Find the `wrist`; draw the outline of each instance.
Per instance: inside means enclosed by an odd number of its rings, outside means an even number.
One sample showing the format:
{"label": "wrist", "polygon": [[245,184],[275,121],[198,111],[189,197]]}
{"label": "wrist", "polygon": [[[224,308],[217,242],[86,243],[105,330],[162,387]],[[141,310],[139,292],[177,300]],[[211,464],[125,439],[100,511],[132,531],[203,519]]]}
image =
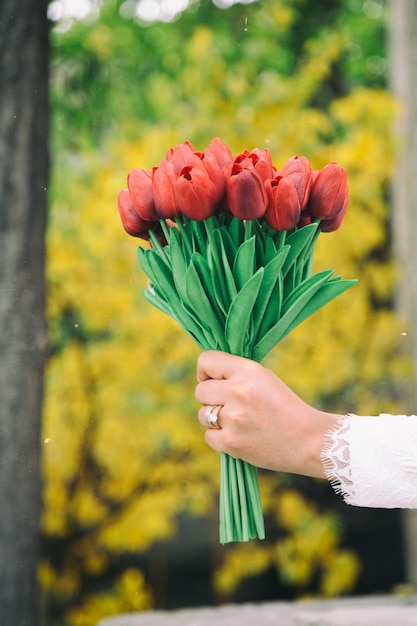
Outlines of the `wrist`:
{"label": "wrist", "polygon": [[305,440],[306,444],[304,452],[304,467],[300,473],[313,477],[320,478],[326,478],[322,460],[322,454],[325,444],[325,437],[328,432],[335,428],[336,424],[340,419],[340,415],[328,413],[314,409],[313,413],[308,418],[308,435]]}

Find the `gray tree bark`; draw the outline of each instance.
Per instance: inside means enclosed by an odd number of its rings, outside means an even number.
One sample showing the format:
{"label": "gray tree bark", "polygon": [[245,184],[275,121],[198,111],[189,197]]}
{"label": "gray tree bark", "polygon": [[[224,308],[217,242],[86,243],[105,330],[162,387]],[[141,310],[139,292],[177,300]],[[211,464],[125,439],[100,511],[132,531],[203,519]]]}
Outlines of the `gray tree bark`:
{"label": "gray tree bark", "polygon": [[46,347],[44,311],[44,242],[46,215],[46,192],[48,176],[48,30],[46,14],[47,0],[0,0],[0,508],[0,625],[5,626],[39,626],[38,600],[39,596],[36,585],[36,571],[39,549],[40,485],[40,431],[43,384],[43,369]]}
{"label": "gray tree bark", "polygon": [[[417,0],[390,0],[389,8],[390,40],[390,78],[392,90],[403,108],[398,126],[398,133],[400,152],[392,187],[392,211],[393,241],[396,258],[401,270],[397,295],[398,312],[408,321],[409,349],[415,371],[413,383],[408,390],[409,413],[417,413],[417,231],[417,182],[416,175],[417,151]],[[404,513],[404,525],[408,578],[411,583],[417,585],[417,511]]]}

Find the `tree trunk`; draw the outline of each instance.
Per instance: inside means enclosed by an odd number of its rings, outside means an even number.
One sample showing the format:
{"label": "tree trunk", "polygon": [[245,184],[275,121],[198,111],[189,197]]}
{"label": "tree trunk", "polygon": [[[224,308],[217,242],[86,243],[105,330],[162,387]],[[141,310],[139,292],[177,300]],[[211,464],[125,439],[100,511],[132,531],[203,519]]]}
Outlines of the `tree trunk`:
{"label": "tree trunk", "polygon": [[[400,152],[392,189],[392,219],[395,254],[401,273],[398,285],[397,303],[399,312],[408,322],[409,340],[408,344],[415,371],[413,383],[408,391],[409,413],[417,413],[417,244],[417,188],[416,179],[417,145],[417,7],[416,0],[390,0],[390,34],[391,86],[394,94],[402,104],[403,109],[398,127],[398,136],[400,143]],[[417,511],[410,511],[404,515],[406,555],[409,581],[417,585]]]}
{"label": "tree trunk", "polygon": [[44,313],[44,242],[46,215],[46,196],[48,165],[48,31],[46,13],[47,0],[0,0],[0,503],[0,625],[5,626],[39,626],[40,620],[37,606],[39,599],[36,584],[39,544],[40,486],[40,432],[43,374],[46,340]]}

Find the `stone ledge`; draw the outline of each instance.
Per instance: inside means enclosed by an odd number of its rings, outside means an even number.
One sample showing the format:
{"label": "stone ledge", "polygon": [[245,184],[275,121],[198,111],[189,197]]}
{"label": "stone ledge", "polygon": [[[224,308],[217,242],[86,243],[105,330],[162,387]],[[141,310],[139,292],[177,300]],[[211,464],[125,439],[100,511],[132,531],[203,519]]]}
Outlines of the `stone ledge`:
{"label": "stone ledge", "polygon": [[228,605],[211,608],[198,608],[169,611],[152,611],[119,615],[102,620],[97,626],[214,626],[255,626],[371,626],[417,626],[417,595],[401,597],[379,596],[296,602],[274,602],[258,604]]}

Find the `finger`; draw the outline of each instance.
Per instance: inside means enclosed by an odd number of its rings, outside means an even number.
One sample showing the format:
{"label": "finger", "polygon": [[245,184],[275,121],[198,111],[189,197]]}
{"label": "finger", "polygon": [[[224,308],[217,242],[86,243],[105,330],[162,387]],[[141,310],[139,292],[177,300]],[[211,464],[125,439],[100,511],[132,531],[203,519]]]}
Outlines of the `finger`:
{"label": "finger", "polygon": [[225,452],[224,434],[222,430],[211,429],[207,429],[205,435],[205,439],[207,444],[214,450],[218,452]]}
{"label": "finger", "polygon": [[227,390],[229,385],[228,381],[224,380],[206,379],[206,380],[197,384],[195,390],[195,397],[198,402],[203,405],[208,405],[225,404],[227,400],[228,392]]}
{"label": "finger", "polygon": [[201,353],[197,362],[197,378],[199,382],[211,379],[227,379],[237,372],[243,361],[248,361],[247,359],[241,358],[221,351],[212,350]]}
{"label": "finger", "polygon": [[221,411],[225,408],[220,405],[206,405],[199,409],[198,414],[198,419],[201,425],[207,428],[211,428],[208,422],[208,412],[216,406],[220,406],[217,412],[217,422],[220,428],[223,428],[223,423],[221,415]]}

